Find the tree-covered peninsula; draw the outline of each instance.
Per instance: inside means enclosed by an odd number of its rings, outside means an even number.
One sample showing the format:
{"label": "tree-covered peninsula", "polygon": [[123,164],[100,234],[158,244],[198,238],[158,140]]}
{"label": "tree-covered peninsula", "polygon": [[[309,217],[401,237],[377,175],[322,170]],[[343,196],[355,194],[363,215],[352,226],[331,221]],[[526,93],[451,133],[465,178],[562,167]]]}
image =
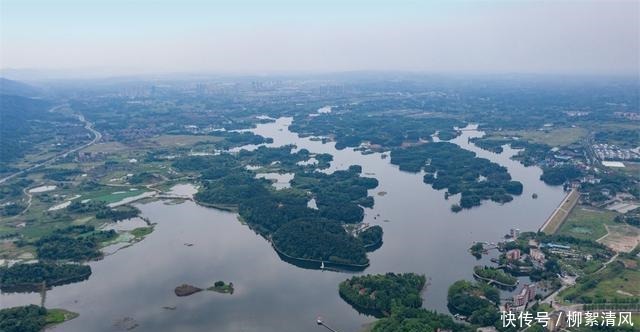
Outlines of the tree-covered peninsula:
{"label": "tree-covered peninsula", "polygon": [[[365,268],[368,264],[365,248],[370,242],[376,240],[376,234],[367,234],[363,239],[348,233],[342,225],[362,221],[365,207],[373,206],[373,197],[368,196],[368,190],[376,187],[378,183],[376,179],[361,176],[362,170],[360,166],[352,166],[347,169],[327,174],[316,170],[326,167],[325,163],[309,164],[302,163],[316,156],[303,149],[293,153],[293,145],[276,148],[261,147],[252,151],[243,150],[236,154],[182,158],[173,163],[178,170],[199,173],[202,185],[200,190],[195,196],[196,201],[206,206],[237,210],[240,216],[251,228],[272,241],[276,250],[287,258],[330,263]],[[277,189],[269,181],[258,177],[253,169],[258,169],[262,172],[280,172],[295,173],[289,188]],[[307,207],[311,198],[315,199],[317,208]],[[331,158],[321,156],[325,161]]]}
{"label": "tree-covered peninsula", "polygon": [[334,221],[313,220],[309,221],[304,220],[288,222],[281,227],[274,233],[272,238],[275,249],[279,252],[294,258],[324,262],[330,262],[339,264],[360,265],[364,267],[369,263],[367,258],[365,249],[362,243],[357,238],[352,236],[345,231],[341,223]]}

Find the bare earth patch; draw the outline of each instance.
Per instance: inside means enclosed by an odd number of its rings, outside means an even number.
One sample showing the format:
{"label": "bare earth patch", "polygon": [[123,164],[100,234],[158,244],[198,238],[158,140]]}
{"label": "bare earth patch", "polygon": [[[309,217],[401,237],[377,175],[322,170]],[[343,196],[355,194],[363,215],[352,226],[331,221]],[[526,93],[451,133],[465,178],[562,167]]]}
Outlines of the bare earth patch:
{"label": "bare earth patch", "polygon": [[629,225],[604,225],[608,232],[608,234],[597,240],[599,242],[617,252],[631,252],[640,242],[640,229]]}

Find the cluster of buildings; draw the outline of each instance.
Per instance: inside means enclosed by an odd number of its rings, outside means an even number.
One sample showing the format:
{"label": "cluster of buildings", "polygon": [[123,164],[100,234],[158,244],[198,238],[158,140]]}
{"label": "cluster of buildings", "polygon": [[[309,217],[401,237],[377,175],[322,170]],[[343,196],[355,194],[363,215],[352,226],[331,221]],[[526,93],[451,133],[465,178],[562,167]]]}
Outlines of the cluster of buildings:
{"label": "cluster of buildings", "polygon": [[614,112],[614,115],[618,117],[627,119],[629,120],[640,121],[640,113],[634,112]]}
{"label": "cluster of buildings", "polygon": [[598,144],[594,144],[592,148],[597,157],[603,161],[610,160],[627,161],[640,160],[640,153],[638,149],[634,149],[622,148],[616,145],[603,143]]}
{"label": "cluster of buildings", "polygon": [[547,243],[542,245],[547,247],[549,252],[564,258],[581,259],[583,258],[588,261],[592,260],[593,256],[590,254],[585,254],[572,249],[569,245],[564,245],[551,243]]}
{"label": "cluster of buildings", "polygon": [[[532,267],[524,264],[529,257],[533,267],[539,268],[543,268],[543,265],[546,260],[545,254],[540,249],[536,247],[537,248],[530,248],[529,254],[523,252],[519,249],[514,249],[510,250],[505,253],[505,257],[507,261],[507,264],[514,265],[511,268],[520,272],[525,272],[530,271]],[[520,262],[522,264],[512,264],[516,262]]]}
{"label": "cluster of buildings", "polygon": [[103,152],[95,152],[79,151],[76,158],[78,162],[84,162],[101,161],[106,159],[106,154]]}
{"label": "cluster of buildings", "polygon": [[523,306],[529,302],[535,300],[536,291],[536,287],[535,284],[525,284],[521,290],[518,294],[514,295],[513,300],[513,305],[517,307],[519,307]]}

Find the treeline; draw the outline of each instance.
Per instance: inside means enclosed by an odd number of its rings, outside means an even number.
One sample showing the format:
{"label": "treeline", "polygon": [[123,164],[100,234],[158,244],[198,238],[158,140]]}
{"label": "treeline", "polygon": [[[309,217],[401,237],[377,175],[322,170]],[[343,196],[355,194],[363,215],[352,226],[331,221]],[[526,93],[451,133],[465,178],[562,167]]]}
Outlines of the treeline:
{"label": "treeline", "polygon": [[21,263],[15,264],[10,267],[0,267],[0,289],[3,291],[22,291],[20,290],[31,291],[37,290],[44,282],[47,287],[61,285],[76,282],[88,279],[91,274],[91,269],[89,265],[69,264],[57,264],[42,262],[36,263]]}
{"label": "treeline", "polygon": [[115,208],[107,208],[99,210],[96,214],[96,218],[101,219],[110,219],[113,221],[118,221],[133,218],[140,214],[140,210],[132,206],[125,205]]}
{"label": "treeline", "polygon": [[414,308],[419,308],[422,304],[422,299],[420,293],[424,286],[426,281],[425,276],[412,273],[394,274],[396,273],[389,273],[385,274],[356,276],[341,282],[339,286],[339,293],[342,298],[358,310],[364,312],[371,312],[380,317],[390,315],[392,306],[396,305]]}
{"label": "treeline", "polygon": [[109,207],[106,203],[99,201],[90,201],[88,202],[74,201],[65,209],[72,213],[91,213],[95,212],[96,218],[101,219],[110,219],[113,221],[118,221],[133,218],[140,214],[140,210],[133,206],[125,205],[114,208]]}
{"label": "treeline", "polygon": [[501,203],[512,201],[514,195],[520,195],[523,190],[522,183],[512,180],[506,168],[483,158],[478,158],[475,153],[461,148],[456,144],[445,142],[438,142],[401,149],[391,150],[391,163],[399,166],[401,170],[413,172],[426,171],[423,181],[437,190],[447,189],[446,197],[461,193],[460,204],[452,206],[452,210],[456,212],[462,209],[480,205],[482,200],[490,200]]}

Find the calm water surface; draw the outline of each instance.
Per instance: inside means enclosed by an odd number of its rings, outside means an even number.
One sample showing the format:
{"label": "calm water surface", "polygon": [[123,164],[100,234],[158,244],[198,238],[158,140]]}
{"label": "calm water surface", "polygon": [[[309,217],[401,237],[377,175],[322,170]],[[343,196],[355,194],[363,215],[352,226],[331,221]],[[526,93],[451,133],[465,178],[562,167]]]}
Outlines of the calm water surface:
{"label": "calm water surface", "polygon": [[[333,327],[343,332],[356,331],[373,318],[359,314],[339,298],[337,284],[351,275],[346,273],[302,269],[281,261],[266,241],[238,221],[235,214],[202,207],[189,201],[179,204],[156,202],[138,205],[143,215],[157,224],[154,232],[143,241],[91,264],[93,273],[88,281],[54,288],[46,294],[46,307],[61,307],[80,313],[79,317],[53,329],[61,331],[114,331],[137,324],[135,331],[256,331],[268,332],[320,330],[315,324],[316,317],[321,316]],[[452,142],[508,168],[513,178],[524,183],[524,193],[506,205],[485,201],[482,206],[455,214],[450,211],[450,205],[457,200],[457,195],[444,200],[444,191],[435,191],[422,182],[422,174],[402,172],[379,154],[363,155],[350,149],[336,150],[333,143],[326,144],[301,138],[286,129],[292,118],[282,118],[273,123],[260,125],[252,132],[275,139],[271,147],[293,143],[312,152],[326,152],[335,156],[329,171],[344,169],[353,164],[362,165],[364,174],[378,178],[380,185],[369,192],[375,199],[374,209],[367,209],[364,222],[381,225],[384,230],[384,245],[369,255],[372,265],[363,273],[407,272],[425,273],[431,282],[423,294],[425,307],[446,312],[446,292],[449,285],[457,279],[470,279],[473,266],[479,263],[466,251],[473,241],[496,242],[512,228],[536,230],[564,196],[561,188],[547,186],[539,180],[541,169],[534,167],[527,168],[508,158],[516,152],[508,148],[500,155],[488,152],[467,143],[467,138],[482,135],[476,131],[466,131]],[[217,280],[234,282],[235,294],[229,295],[205,291],[179,299],[172,291],[178,284],[187,283],[201,287],[210,286]],[[39,294],[0,294],[0,307],[6,307],[40,302]],[[531,193],[538,193],[539,199],[531,199]],[[113,324],[127,318],[127,324]],[[188,191],[189,187],[175,189]],[[383,190],[387,195],[378,195]]]}

